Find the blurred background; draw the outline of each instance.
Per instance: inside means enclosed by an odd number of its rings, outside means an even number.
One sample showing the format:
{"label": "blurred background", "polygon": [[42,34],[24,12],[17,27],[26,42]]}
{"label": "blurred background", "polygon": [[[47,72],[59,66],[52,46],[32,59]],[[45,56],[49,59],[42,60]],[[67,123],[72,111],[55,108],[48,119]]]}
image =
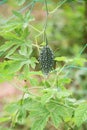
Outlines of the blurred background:
{"label": "blurred background", "polygon": [[[56,11],[50,14],[48,18],[47,31],[47,36],[49,44],[52,48],[55,54],[55,58],[57,56],[64,56],[69,57],[71,58],[76,57],[80,54],[83,57],[87,58],[87,12],[87,0],[78,0],[76,1],[72,0],[68,0],[68,2],[67,2],[63,5]],[[66,86],[67,88],[71,88],[74,93],[75,98],[78,99],[87,99],[87,68],[87,63],[85,63],[84,67],[81,69],[70,67],[70,73],[67,75],[72,79],[72,83],[71,81],[70,85]],[[9,102],[14,100],[16,99],[18,100],[19,99],[22,92],[17,89],[18,88],[13,87],[13,84],[23,86],[24,84],[24,82],[17,81],[17,79],[13,79],[15,80],[8,82],[0,83],[0,114],[2,113],[3,109],[3,105],[9,101]],[[23,4],[24,5],[19,6],[16,1],[8,0],[9,1],[2,0],[4,1],[0,1],[0,20],[1,22],[3,16],[5,20],[8,20],[13,14],[12,15],[12,10],[17,10],[26,6],[28,2],[31,2],[29,0]],[[40,30],[42,30],[43,27],[45,22],[46,13],[42,3],[37,2],[32,12],[32,16],[36,19],[35,20],[32,24],[33,25]],[[56,8],[58,3],[58,0],[52,0],[48,2],[48,8],[50,12]],[[34,38],[36,34],[36,32],[32,30],[31,30],[31,37],[33,41],[32,35]],[[4,41],[3,37],[0,36],[0,45],[2,45]],[[43,42],[41,37],[39,37],[38,40],[38,45],[42,43]],[[84,127],[80,130],[86,130],[87,128],[86,126],[82,126]],[[33,54],[38,56],[36,49]],[[51,129],[50,127],[49,130],[55,130],[51,125]],[[24,129],[24,125],[21,129],[23,128],[23,130],[26,130],[26,128]]]}

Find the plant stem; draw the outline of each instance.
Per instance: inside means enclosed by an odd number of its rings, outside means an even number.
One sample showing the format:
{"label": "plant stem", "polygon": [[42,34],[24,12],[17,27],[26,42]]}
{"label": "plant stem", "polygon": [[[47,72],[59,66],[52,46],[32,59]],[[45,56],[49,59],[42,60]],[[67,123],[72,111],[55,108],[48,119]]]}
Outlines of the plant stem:
{"label": "plant stem", "polygon": [[54,10],[49,12],[49,14],[55,13],[58,9],[59,8],[66,2],[68,1],[66,0],[64,0],[58,3],[61,3],[59,4],[58,5]]}
{"label": "plant stem", "polygon": [[47,46],[48,44],[46,33],[47,24],[48,18],[48,11],[47,0],[45,0],[46,12],[46,21],[44,27],[44,40],[46,43]]}
{"label": "plant stem", "polygon": [[47,26],[48,14],[48,10],[47,1],[45,0],[46,12],[46,21],[45,25],[44,30],[46,30]]}

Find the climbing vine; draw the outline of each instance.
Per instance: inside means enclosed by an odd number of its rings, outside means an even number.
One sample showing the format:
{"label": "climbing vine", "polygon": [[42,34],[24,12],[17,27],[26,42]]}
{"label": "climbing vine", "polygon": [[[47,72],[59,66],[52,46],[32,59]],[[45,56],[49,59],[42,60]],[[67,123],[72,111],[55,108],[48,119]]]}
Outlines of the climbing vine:
{"label": "climbing vine", "polygon": [[[66,84],[71,84],[72,80],[69,76],[68,78],[69,73],[71,73],[72,69],[83,69],[87,71],[85,64],[87,60],[81,56],[87,46],[87,44],[83,47],[79,53],[78,51],[78,56],[71,59],[65,56],[55,56],[54,52],[51,48],[48,37],[47,30],[49,16],[54,14],[62,5],[67,3],[70,0],[63,0],[59,1],[57,7],[54,9],[49,11],[49,2],[46,0],[33,0],[32,2],[28,2],[25,0],[15,0],[19,6],[25,4],[25,7],[17,11],[13,11],[13,16],[12,16],[3,22],[3,19],[0,25],[0,36],[4,37],[4,41],[0,48],[0,57],[2,61],[0,64],[0,80],[1,82],[5,81],[9,81],[15,77],[20,80],[25,80],[25,84],[24,88],[15,86],[23,92],[22,98],[19,100],[11,103],[5,106],[5,110],[6,112],[4,116],[0,118],[0,123],[6,122],[10,122],[10,128],[15,129],[17,125],[26,125],[29,121],[28,129],[35,130],[43,130],[49,124],[55,127],[56,129],[62,125],[63,123],[67,130],[75,130],[73,129],[79,130],[79,128],[83,123],[87,122],[87,101],[85,100],[81,101],[77,100],[73,97],[73,92],[65,88]],[[34,7],[37,2],[41,2],[44,8],[46,13],[44,25],[41,31],[35,27],[33,21],[35,20],[32,14]],[[39,87],[30,87],[27,85],[27,81],[31,81],[34,85]],[[32,77],[34,76],[38,76],[42,77],[42,82]],[[40,36],[42,38],[42,42],[40,45],[37,41]],[[33,34],[31,37],[31,30],[35,31],[36,34],[33,38]],[[59,66],[60,62],[64,62],[63,63],[62,67]],[[37,56],[34,55],[34,49],[36,50]],[[36,88],[37,93],[32,92]],[[53,66],[56,61],[56,67]],[[40,63],[41,67],[38,67]],[[26,6],[26,2],[28,3]],[[39,68],[38,70],[35,68]],[[42,72],[41,70],[42,67]]]}

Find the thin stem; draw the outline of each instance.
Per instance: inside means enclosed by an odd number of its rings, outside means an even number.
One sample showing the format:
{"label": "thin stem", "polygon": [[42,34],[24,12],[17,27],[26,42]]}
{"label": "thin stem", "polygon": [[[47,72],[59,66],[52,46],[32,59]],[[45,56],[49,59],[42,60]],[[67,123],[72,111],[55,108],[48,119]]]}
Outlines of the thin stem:
{"label": "thin stem", "polygon": [[86,45],[81,49],[83,50],[81,50],[79,55],[81,55],[87,47],[87,42]]}
{"label": "thin stem", "polygon": [[64,0],[61,2],[60,3],[54,10],[49,12],[49,14],[55,13],[58,9],[59,8],[66,2],[68,1],[66,0]]}
{"label": "thin stem", "polygon": [[30,24],[29,23],[29,27],[30,27],[39,33],[41,33],[41,31],[37,29],[37,28]]}
{"label": "thin stem", "polygon": [[47,0],[45,0],[46,12],[46,21],[44,27],[44,41],[46,42],[46,46],[48,44],[47,40],[46,31],[48,18],[48,11]]}
{"label": "thin stem", "polygon": [[[40,32],[39,34],[35,36],[36,46],[37,44],[37,37],[41,36],[42,35],[43,35],[43,39],[46,43],[46,46],[48,44],[47,40],[46,31],[48,18],[48,11],[47,0],[45,0],[46,12],[46,19],[44,27],[45,28],[41,31]],[[39,48],[38,51],[39,53]]]}
{"label": "thin stem", "polygon": [[46,20],[45,24],[44,31],[46,30],[47,26],[48,14],[48,10],[47,1],[45,0],[46,12]]}

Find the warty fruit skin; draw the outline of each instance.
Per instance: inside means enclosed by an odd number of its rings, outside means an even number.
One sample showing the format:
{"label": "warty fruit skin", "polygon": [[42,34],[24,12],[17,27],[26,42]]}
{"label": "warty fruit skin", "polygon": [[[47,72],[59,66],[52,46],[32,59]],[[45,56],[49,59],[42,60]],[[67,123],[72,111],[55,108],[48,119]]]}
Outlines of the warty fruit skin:
{"label": "warty fruit skin", "polygon": [[41,64],[41,69],[43,73],[43,74],[48,75],[51,70],[53,69],[54,61],[54,55],[52,49],[47,45],[43,47],[40,53],[39,60],[40,66]]}

